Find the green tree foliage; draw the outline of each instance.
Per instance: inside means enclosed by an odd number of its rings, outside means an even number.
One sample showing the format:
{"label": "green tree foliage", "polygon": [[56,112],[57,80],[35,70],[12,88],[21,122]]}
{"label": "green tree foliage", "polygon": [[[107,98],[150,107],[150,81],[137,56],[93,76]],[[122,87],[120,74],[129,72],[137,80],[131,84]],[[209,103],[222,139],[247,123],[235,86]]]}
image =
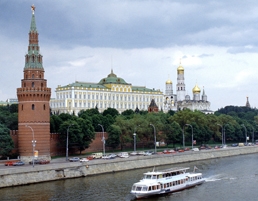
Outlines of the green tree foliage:
{"label": "green tree foliage", "polygon": [[[89,147],[89,145],[95,137],[95,134],[94,129],[90,121],[86,120],[82,118],[76,117],[76,119],[64,121],[60,126],[59,130],[60,136],[60,146],[65,147],[66,147],[66,143],[67,135],[68,133],[68,144],[69,150],[74,149],[79,150],[80,152],[84,150]],[[69,126],[69,131],[68,129]]]}
{"label": "green tree foliage", "polygon": [[114,149],[118,147],[120,144],[120,137],[122,133],[120,127],[115,125],[111,125],[108,129],[107,131],[109,135],[109,136],[106,142],[106,146],[111,147]]}
{"label": "green tree foliage", "polygon": [[14,104],[10,106],[0,106],[0,123],[5,125],[5,126],[11,130],[18,130],[18,115],[17,110],[18,112],[17,105],[18,104]]}
{"label": "green tree foliage", "polygon": [[119,115],[119,114],[118,110],[117,110],[113,108],[107,108],[107,109],[103,111],[103,116],[105,116],[109,115],[113,117],[114,118]]}
{"label": "green tree foliage", "polygon": [[11,151],[14,147],[14,144],[12,138],[11,138],[9,130],[5,125],[1,124],[0,125],[0,155],[1,157],[5,157],[9,155]]}

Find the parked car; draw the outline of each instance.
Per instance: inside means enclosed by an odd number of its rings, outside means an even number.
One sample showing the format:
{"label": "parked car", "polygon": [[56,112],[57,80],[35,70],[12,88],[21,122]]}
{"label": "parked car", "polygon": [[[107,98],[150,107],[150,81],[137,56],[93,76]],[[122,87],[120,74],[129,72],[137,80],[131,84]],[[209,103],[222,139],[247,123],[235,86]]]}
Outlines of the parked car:
{"label": "parked car", "polygon": [[49,164],[51,162],[48,160],[43,159],[41,160],[40,160],[39,164]]}
{"label": "parked car", "polygon": [[153,151],[145,151],[144,156],[148,156],[153,154]]}
{"label": "parked car", "polygon": [[94,153],[92,154],[93,158],[97,159],[102,158],[103,154],[100,152],[96,153]]}
{"label": "parked car", "polygon": [[192,151],[199,151],[199,149],[197,148],[193,148]]}
{"label": "parked car", "polygon": [[74,158],[70,158],[69,161],[72,162],[79,162],[80,160],[80,158],[76,157],[72,157]]}
{"label": "parked car", "polygon": [[136,153],[138,152],[134,151],[130,153],[130,155],[135,156],[138,154]]}
{"label": "parked car", "polygon": [[14,162],[12,161],[7,161],[5,164],[5,166],[13,166]]}
{"label": "parked car", "polygon": [[[40,161],[42,160],[34,159],[34,164],[40,164]],[[33,160],[29,162],[29,164],[33,164]]]}
{"label": "parked car", "polygon": [[128,152],[121,152],[118,156],[122,158],[128,158],[129,156]]}
{"label": "parked car", "polygon": [[140,151],[136,154],[139,155],[144,155],[146,153],[144,151]]}
{"label": "parked car", "polygon": [[116,154],[107,154],[109,155],[105,155],[101,158],[106,159],[115,159],[116,158]]}
{"label": "parked car", "polygon": [[80,162],[88,162],[90,160],[86,158],[82,158],[81,157]]}
{"label": "parked car", "polygon": [[169,153],[174,153],[175,155],[176,151],[173,149],[168,150]]}
{"label": "parked car", "polygon": [[21,166],[26,164],[22,161],[18,161],[18,162],[13,163],[13,166]]}

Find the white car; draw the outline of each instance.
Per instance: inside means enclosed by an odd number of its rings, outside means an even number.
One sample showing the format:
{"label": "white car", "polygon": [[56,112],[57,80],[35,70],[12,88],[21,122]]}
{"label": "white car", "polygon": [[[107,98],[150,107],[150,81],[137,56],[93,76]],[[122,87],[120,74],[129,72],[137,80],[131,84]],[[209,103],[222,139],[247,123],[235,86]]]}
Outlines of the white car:
{"label": "white car", "polygon": [[80,162],[87,162],[90,161],[86,158],[82,158],[81,157]]}
{"label": "white car", "polygon": [[128,152],[121,152],[119,155],[120,158],[128,158],[129,156]]}

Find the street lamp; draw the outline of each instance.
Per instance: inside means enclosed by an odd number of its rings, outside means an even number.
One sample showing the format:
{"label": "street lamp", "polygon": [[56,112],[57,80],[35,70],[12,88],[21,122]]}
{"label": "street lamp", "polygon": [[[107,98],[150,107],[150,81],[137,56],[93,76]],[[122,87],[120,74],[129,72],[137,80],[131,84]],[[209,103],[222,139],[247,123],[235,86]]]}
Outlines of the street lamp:
{"label": "street lamp", "polygon": [[240,125],[243,126],[245,128],[245,132],[246,142],[247,145],[247,130],[244,124]]}
{"label": "street lamp", "polygon": [[29,127],[31,129],[33,138],[32,140],[33,154],[33,168],[34,166],[34,162],[35,152],[36,140],[34,138],[34,131],[31,126],[26,125],[26,127]]}
{"label": "street lamp", "polygon": [[134,152],[136,152],[136,133],[133,133],[134,139]]}
{"label": "street lamp", "polygon": [[155,145],[154,143],[155,147],[154,153],[156,154],[156,130],[154,125],[152,124],[149,125],[152,126],[154,130],[154,141]]}
{"label": "street lamp", "polygon": [[134,137],[134,152],[136,152],[136,128],[141,125],[136,125],[138,126],[135,126],[133,135]]}
{"label": "street lamp", "polygon": [[183,148],[185,148],[185,139],[184,130],[184,126],[182,130],[183,140]]}
{"label": "street lamp", "polygon": [[254,145],[254,129],[251,125],[253,131],[252,136],[252,142]]}
{"label": "street lamp", "polygon": [[72,124],[70,125],[69,125],[67,129],[67,133],[66,146],[66,161],[68,161],[68,140],[69,128],[74,125]]}
{"label": "street lamp", "polygon": [[221,127],[222,131],[221,130],[222,134],[222,147],[223,145],[223,135],[224,137],[223,132],[223,126],[219,124],[216,124]]}
{"label": "street lamp", "polygon": [[101,126],[103,135],[102,137],[103,147],[103,155],[105,155],[105,143],[104,130],[103,126],[100,124],[97,125]]}
{"label": "street lamp", "polygon": [[192,150],[193,148],[193,128],[191,124],[185,124],[186,126],[190,126],[192,131]]}
{"label": "street lamp", "polygon": [[224,132],[223,130],[224,134],[223,137],[224,135],[224,143],[222,144],[226,145],[226,136],[225,129],[226,125],[230,125],[229,124],[225,124],[224,127]]}

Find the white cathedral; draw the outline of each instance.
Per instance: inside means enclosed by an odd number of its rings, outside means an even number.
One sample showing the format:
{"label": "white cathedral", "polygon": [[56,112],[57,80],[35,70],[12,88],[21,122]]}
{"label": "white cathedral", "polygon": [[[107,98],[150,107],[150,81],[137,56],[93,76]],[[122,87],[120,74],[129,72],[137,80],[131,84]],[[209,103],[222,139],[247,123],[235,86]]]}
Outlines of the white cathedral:
{"label": "white cathedral", "polygon": [[175,111],[182,110],[186,108],[187,108],[193,111],[198,110],[203,112],[207,114],[213,113],[214,112],[210,110],[210,103],[207,99],[207,95],[205,93],[204,88],[201,97],[201,90],[198,86],[197,83],[192,90],[193,94],[193,98],[191,101],[190,95],[186,94],[185,85],[184,73],[184,69],[180,62],[179,68],[178,66],[177,71],[177,77],[176,94],[173,93],[173,84],[171,80],[169,78],[166,82],[166,88],[164,96],[164,111],[174,110]]}

